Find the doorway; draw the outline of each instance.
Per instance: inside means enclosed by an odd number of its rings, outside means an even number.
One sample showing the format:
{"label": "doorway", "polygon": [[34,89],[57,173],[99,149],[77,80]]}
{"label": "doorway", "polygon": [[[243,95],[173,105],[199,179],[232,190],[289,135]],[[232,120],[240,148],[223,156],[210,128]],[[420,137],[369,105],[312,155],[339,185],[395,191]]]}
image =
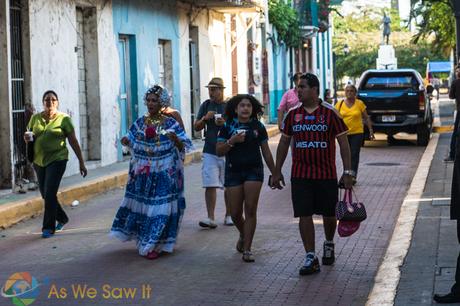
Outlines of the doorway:
{"label": "doorway", "polygon": [[191,122],[191,126],[192,136],[194,139],[203,137],[201,131],[198,132],[194,130],[193,126],[201,104],[200,89],[200,77],[199,60],[199,56],[198,27],[194,26],[190,26],[189,31],[189,52],[190,74],[190,84]]}
{"label": "doorway", "polygon": [[[134,49],[135,51],[134,40],[134,35],[119,35],[118,47],[120,66],[120,85],[119,98],[120,120],[120,129],[119,134],[120,138],[127,134],[129,128],[137,116],[137,103],[134,103],[135,99],[132,98],[136,92],[135,82],[136,78],[136,74],[135,63],[136,63]],[[121,147],[119,144],[118,159],[122,160],[124,155],[128,154],[126,147]]]}

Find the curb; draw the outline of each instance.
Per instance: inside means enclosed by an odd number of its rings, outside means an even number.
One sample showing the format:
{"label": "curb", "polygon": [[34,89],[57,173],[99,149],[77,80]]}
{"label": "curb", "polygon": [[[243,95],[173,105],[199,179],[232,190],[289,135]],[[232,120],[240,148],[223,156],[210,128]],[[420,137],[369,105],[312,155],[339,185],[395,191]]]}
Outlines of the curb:
{"label": "curb", "polygon": [[415,174],[405,198],[401,206],[398,218],[383,259],[374,278],[374,285],[368,297],[366,306],[394,305],[394,301],[401,274],[400,268],[403,264],[411,243],[413,229],[414,227],[419,206],[433,157],[435,153],[439,138],[439,134],[434,134],[421,158]]}
{"label": "curb", "polygon": [[454,125],[450,125],[446,126],[433,126],[433,132],[436,133],[446,133],[453,132],[454,128]]}
{"label": "curb", "polygon": [[[69,206],[77,198],[80,202],[88,200],[99,194],[107,191],[125,186],[128,176],[127,171],[119,171],[108,175],[101,177],[76,185],[64,188],[59,191],[57,195],[60,203],[65,206]],[[43,211],[43,199],[38,196],[33,198],[11,202],[0,206],[0,229],[4,229],[10,227],[15,224],[33,217],[40,215]],[[202,151],[194,151],[185,155],[184,165],[186,166],[192,163],[201,161]],[[268,138],[276,136],[279,132],[277,127],[267,128]]]}

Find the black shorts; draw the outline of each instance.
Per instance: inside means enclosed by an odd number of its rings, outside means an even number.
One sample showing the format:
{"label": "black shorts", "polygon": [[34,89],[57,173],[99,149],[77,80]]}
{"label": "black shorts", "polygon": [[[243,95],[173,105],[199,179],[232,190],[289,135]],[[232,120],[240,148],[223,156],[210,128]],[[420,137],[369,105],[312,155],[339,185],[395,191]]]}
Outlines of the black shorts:
{"label": "black shorts", "polygon": [[291,193],[294,212],[294,217],[311,216],[314,214],[322,215],[327,217],[331,217],[335,216],[335,209],[338,199],[338,184],[336,179],[324,180],[301,179],[291,178]]}
{"label": "black shorts", "polygon": [[256,167],[244,169],[233,169],[226,167],[225,172],[225,180],[224,187],[231,187],[238,186],[243,184],[247,181],[258,181],[263,182],[264,178],[264,174],[263,167]]}

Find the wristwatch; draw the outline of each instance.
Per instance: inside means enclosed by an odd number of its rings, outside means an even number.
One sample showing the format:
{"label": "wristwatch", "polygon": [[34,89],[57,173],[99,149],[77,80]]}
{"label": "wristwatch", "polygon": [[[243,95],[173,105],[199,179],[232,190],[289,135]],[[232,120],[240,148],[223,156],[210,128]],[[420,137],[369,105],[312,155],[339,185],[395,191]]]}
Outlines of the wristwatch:
{"label": "wristwatch", "polygon": [[356,172],[352,170],[344,170],[343,173],[343,175],[356,176]]}

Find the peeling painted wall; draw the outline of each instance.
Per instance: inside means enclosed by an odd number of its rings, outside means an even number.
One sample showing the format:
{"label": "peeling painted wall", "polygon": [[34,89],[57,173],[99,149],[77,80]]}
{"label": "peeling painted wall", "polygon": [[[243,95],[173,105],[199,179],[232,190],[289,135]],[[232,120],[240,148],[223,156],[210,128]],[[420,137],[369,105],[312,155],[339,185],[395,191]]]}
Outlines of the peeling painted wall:
{"label": "peeling painted wall", "polygon": [[172,106],[182,112],[181,93],[179,58],[179,39],[187,34],[181,31],[178,20],[177,7],[175,1],[162,2],[143,0],[135,0],[129,1],[113,0],[113,8],[114,40],[118,41],[118,35],[132,35],[135,40],[136,48],[135,54],[130,54],[135,57],[137,65],[137,85],[138,90],[133,97],[133,101],[138,103],[139,117],[146,112],[146,108],[143,102],[143,96],[148,87],[158,82],[158,39],[170,40],[172,45],[172,60],[173,66],[172,77],[173,89],[169,88],[172,95]]}
{"label": "peeling painted wall", "polygon": [[[78,81],[78,63],[76,50],[77,40],[76,5],[88,5],[86,1],[59,0],[35,0],[29,2],[31,74],[31,92],[33,104],[38,111],[42,111],[43,107],[41,99],[43,92],[49,89],[55,90],[59,96],[59,109],[71,116],[78,139],[80,139]],[[99,100],[89,103],[100,103],[101,114],[90,114],[90,116],[101,116],[101,145],[101,160],[93,163],[93,167],[109,164],[116,161],[116,151],[114,147],[117,139],[118,121],[117,99],[119,79],[112,77],[119,74],[116,47],[113,35],[111,1],[101,0],[97,2],[98,61],[100,66],[90,68],[99,70]],[[65,176],[78,173],[78,161],[69,146],[70,156]]]}

